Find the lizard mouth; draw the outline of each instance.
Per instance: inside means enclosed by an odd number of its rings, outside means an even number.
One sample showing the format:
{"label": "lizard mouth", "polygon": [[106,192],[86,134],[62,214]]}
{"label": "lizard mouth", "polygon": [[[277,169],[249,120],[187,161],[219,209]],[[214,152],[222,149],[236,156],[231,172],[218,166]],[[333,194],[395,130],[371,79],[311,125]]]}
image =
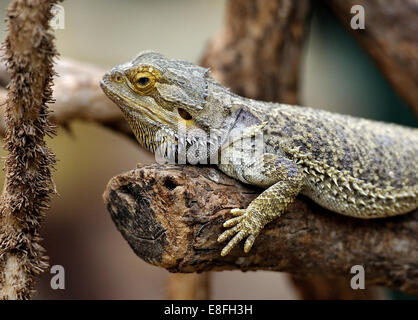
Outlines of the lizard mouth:
{"label": "lizard mouth", "polygon": [[[169,126],[173,124],[167,120],[171,118],[166,112],[161,112],[162,116],[155,112],[150,109],[146,104],[136,100],[126,95],[120,90],[117,91],[112,89],[112,84],[110,84],[104,78],[100,83],[101,88],[108,98],[109,97],[125,114],[134,113],[141,116],[142,120],[149,122],[153,125],[160,126],[163,125]],[[149,99],[153,99],[150,96]]]}

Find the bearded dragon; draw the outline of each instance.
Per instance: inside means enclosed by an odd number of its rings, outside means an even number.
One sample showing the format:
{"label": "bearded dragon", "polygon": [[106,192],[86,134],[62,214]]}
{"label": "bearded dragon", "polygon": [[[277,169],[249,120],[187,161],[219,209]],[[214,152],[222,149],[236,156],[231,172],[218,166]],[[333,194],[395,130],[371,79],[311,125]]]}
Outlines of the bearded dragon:
{"label": "bearded dragon", "polygon": [[[141,53],[131,61],[114,67],[103,76],[101,86],[106,95],[119,106],[130,125],[140,145],[154,152],[162,148],[176,154],[174,160],[187,158],[186,162],[194,164],[212,159],[220,170],[239,181],[265,189],[247,208],[237,208],[230,210],[234,217],[224,223],[226,230],[218,238],[219,243],[231,239],[221,252],[222,256],[227,255],[240,241],[245,239],[244,251],[248,253],[257,236],[265,225],[281,215],[298,194],[304,194],[323,207],[337,213],[358,218],[382,218],[406,213],[418,207],[418,129],[342,115],[311,108],[256,101],[233,94],[210,76],[209,70],[185,61],[169,59],[158,53],[148,51]],[[192,132],[202,132],[210,138],[203,139],[201,134],[193,136]],[[180,131],[189,132],[184,136]]]}

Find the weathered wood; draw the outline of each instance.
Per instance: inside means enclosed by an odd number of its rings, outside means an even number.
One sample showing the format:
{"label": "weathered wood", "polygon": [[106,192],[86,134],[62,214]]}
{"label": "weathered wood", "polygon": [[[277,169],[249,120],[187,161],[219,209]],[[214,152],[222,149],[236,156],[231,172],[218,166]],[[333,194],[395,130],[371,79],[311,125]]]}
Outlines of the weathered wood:
{"label": "weathered wood", "polygon": [[363,220],[343,216],[327,211],[303,196],[298,198],[280,218],[268,225],[258,237],[250,253],[245,255],[241,244],[225,257],[219,256],[222,245],[215,241],[223,229],[222,224],[230,215],[229,209],[246,207],[261,191],[243,185],[212,168],[190,166],[152,165],[139,168],[112,178],[104,194],[105,203],[115,224],[137,255],[145,261],[173,272],[196,272],[238,269],[243,270],[271,270],[306,276],[344,277],[349,287],[351,277],[350,270],[353,265],[364,265],[367,285],[377,284],[414,294],[418,294],[418,211],[402,216],[376,220]]}
{"label": "weathered wood", "polygon": [[[410,0],[402,1],[381,1],[359,0],[326,0],[344,26],[353,34],[355,38],[365,49],[399,95],[411,106],[418,116],[418,5],[417,1]],[[355,5],[359,5],[363,6],[365,13],[365,29],[353,30],[350,25],[351,20],[354,15],[351,12],[351,8]]]}

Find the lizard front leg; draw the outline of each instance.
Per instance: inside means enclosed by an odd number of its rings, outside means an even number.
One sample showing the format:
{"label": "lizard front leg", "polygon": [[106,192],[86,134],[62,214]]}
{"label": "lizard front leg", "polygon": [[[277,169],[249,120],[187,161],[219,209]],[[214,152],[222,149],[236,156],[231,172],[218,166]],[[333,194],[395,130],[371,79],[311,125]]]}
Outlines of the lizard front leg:
{"label": "lizard front leg", "polygon": [[303,170],[297,166],[297,164],[286,158],[271,154],[263,154],[262,156],[247,164],[236,166],[233,168],[224,166],[219,168],[222,170],[245,183],[268,188],[252,201],[246,209],[234,209],[230,211],[235,217],[226,221],[223,226],[229,228],[219,236],[218,242],[223,242],[232,237],[228,244],[222,250],[221,255],[225,256],[242,240],[246,238],[244,246],[244,252],[249,252],[257,236],[265,225],[281,215],[287,207],[292,202],[303,186]]}

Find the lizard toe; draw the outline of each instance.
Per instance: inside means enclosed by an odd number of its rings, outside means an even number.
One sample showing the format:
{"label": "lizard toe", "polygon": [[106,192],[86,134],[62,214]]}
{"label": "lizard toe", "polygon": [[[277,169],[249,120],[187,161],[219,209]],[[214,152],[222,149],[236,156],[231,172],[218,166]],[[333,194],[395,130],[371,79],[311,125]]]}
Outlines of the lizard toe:
{"label": "lizard toe", "polygon": [[221,252],[221,256],[226,256],[241,240],[246,236],[245,231],[241,230],[233,237],[223,249]]}
{"label": "lizard toe", "polygon": [[240,231],[240,224],[236,225],[232,228],[225,231],[218,237],[217,241],[219,242],[223,242],[225,241],[231,237],[235,234]]}
{"label": "lizard toe", "polygon": [[223,227],[228,228],[233,226],[239,223],[245,216],[242,215],[228,220],[223,224]]}
{"label": "lizard toe", "polygon": [[224,256],[228,254],[241,240],[246,239],[244,246],[244,252],[247,253],[249,252],[255,240],[261,229],[258,226],[258,224],[252,221],[250,212],[245,209],[237,209],[241,212],[244,211],[245,213],[233,218],[226,221],[223,225],[225,228],[232,227],[224,232],[218,237],[218,242],[223,242],[229,238],[233,237],[223,249],[220,255]]}
{"label": "lizard toe", "polygon": [[257,236],[253,234],[249,235],[245,242],[244,247],[244,252],[247,253],[251,250],[253,244]]}
{"label": "lizard toe", "polygon": [[231,211],[230,211],[233,216],[242,216],[246,213],[246,209],[234,208],[235,209],[231,209]]}

